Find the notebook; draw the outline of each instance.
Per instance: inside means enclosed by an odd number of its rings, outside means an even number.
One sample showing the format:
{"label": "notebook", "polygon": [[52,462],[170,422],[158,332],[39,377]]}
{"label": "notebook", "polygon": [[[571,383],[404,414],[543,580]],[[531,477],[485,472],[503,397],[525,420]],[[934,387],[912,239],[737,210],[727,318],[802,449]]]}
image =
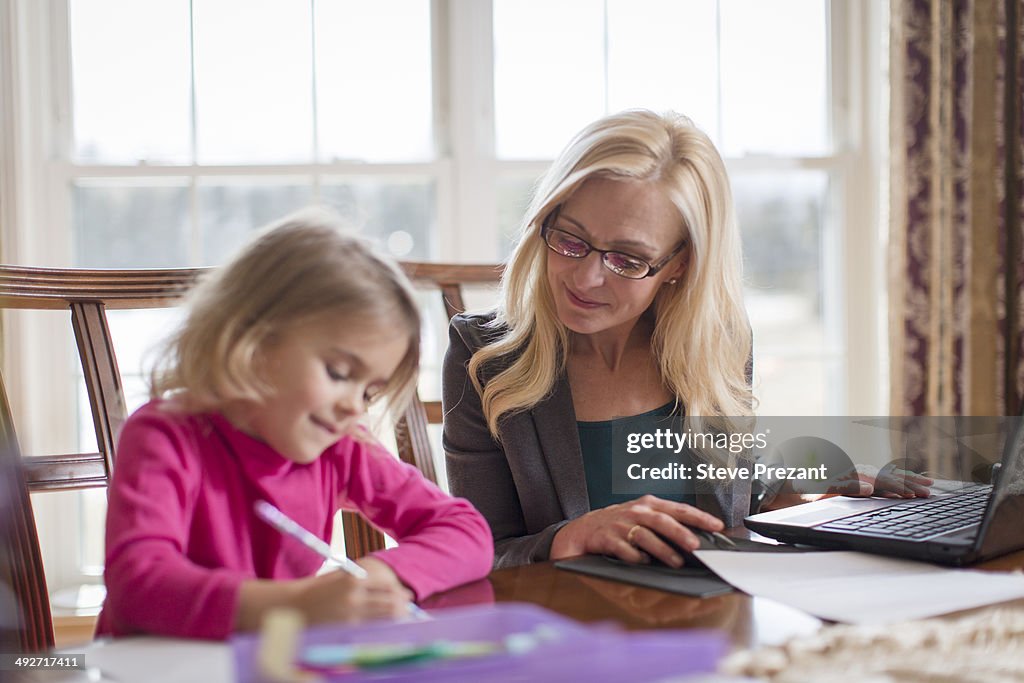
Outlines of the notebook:
{"label": "notebook", "polygon": [[[706,598],[733,592],[732,586],[717,576],[695,556],[685,553],[686,563],[683,567],[674,568],[655,562],[648,565],[640,565],[626,562],[606,556],[590,555],[555,562],[555,568],[692,597]],[[730,547],[724,547],[710,539],[701,538],[701,550],[730,550],[738,552],[805,552],[819,550],[814,548],[767,544],[740,538],[731,539]]]}
{"label": "notebook", "polygon": [[[318,672],[317,681],[347,683],[387,682],[392,683],[475,683],[479,681],[558,681],[578,679],[598,683],[639,680],[667,680],[693,674],[712,674],[730,645],[722,634],[692,629],[627,632],[605,624],[590,626],[532,604],[503,603],[431,610],[432,621],[372,621],[356,625],[334,624],[311,627],[300,634],[291,657],[296,668],[295,677],[310,668]],[[367,655],[381,649],[417,648],[446,650],[474,646],[486,648],[480,656],[424,658],[328,667],[324,660],[344,655],[344,649],[363,649]],[[231,639],[235,682],[269,683],[270,678],[261,672],[267,657],[260,634],[238,634]]]}
{"label": "notebook", "polygon": [[1024,548],[1024,483],[1024,421],[1015,418],[992,483],[948,482],[928,498],[900,499],[836,497],[747,517],[744,525],[760,534],[783,542],[804,544],[827,548],[854,550],[960,566],[974,563]]}
{"label": "notebook", "polygon": [[665,566],[638,565],[626,563],[606,556],[588,555],[582,557],[554,562],[557,568],[605,579],[664,591],[692,597],[706,598],[733,592],[732,587],[703,567],[687,566],[676,569]]}

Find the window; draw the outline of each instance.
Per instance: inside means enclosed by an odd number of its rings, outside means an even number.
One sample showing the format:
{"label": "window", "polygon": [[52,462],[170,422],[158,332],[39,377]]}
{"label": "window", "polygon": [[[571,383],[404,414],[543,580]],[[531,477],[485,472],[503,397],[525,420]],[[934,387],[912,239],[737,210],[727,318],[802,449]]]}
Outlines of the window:
{"label": "window", "polygon": [[[689,115],[719,145],[730,171],[745,246],[748,308],[755,339],[755,388],[764,414],[875,414],[882,410],[880,235],[878,215],[882,141],[884,0],[856,4],[837,0],[524,0],[266,0],[257,4],[243,0],[9,0],[0,6],[2,83],[0,197],[4,261],[38,265],[145,267],[219,264],[254,228],[310,201],[331,204],[398,258],[487,262],[507,254],[534,183],[573,132],[601,114],[629,107],[672,108]],[[123,365],[139,402],[139,361],[151,340],[138,337],[138,330],[165,331],[171,322],[124,319]],[[47,363],[38,343],[59,346],[40,324],[6,339],[6,362]],[[25,415],[52,398],[33,395],[31,382],[12,380],[12,398]],[[437,368],[426,367],[425,397],[437,397]],[[428,348],[443,351],[443,323]],[[76,436],[75,419],[68,416],[65,432]]]}
{"label": "window", "polygon": [[[71,70],[70,144],[56,155],[70,187],[67,219],[74,247],[69,262],[85,267],[217,265],[237,249],[253,228],[311,202],[332,204],[357,227],[382,240],[396,257],[427,259],[435,255],[430,241],[436,230],[434,198],[439,168],[433,142],[430,1],[392,0],[386,3],[276,0],[254,3],[243,0],[69,0],[68,32]],[[111,33],[111,24],[129,29]]]}
{"label": "window", "polygon": [[687,114],[714,140],[729,166],[745,248],[748,308],[755,337],[755,388],[763,414],[817,414],[847,411],[846,400],[833,389],[843,385],[844,335],[837,309],[841,302],[831,278],[844,267],[835,237],[842,228],[837,208],[846,197],[850,140],[837,123],[838,103],[829,100],[836,87],[829,65],[849,58],[838,53],[844,42],[830,40],[836,29],[828,3],[811,0],[746,0],[678,2],[671,0],[494,0],[494,133],[498,171],[506,254],[521,214],[521,196],[540,168],[522,162],[552,159],[577,129],[601,115],[627,108],[673,109]]}

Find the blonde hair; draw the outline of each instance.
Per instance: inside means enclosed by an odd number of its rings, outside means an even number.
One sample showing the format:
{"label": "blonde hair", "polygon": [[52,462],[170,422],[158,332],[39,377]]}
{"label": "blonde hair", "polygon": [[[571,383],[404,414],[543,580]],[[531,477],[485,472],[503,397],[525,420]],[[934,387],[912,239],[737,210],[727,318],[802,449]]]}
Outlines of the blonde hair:
{"label": "blonde hair", "polygon": [[[655,323],[651,346],[667,389],[685,406],[688,417],[750,416],[753,400],[746,374],[752,339],[742,299],[742,260],[740,238],[734,215],[731,191],[723,161],[708,137],[684,116],[672,113],[660,115],[644,110],[632,110],[601,118],[578,133],[542,178],[522,223],[520,236],[502,280],[501,301],[491,326],[504,330],[499,339],[475,352],[467,368],[480,397],[490,433],[500,439],[498,423],[501,416],[530,408],[546,397],[565,368],[568,331],[557,317],[546,273],[549,251],[540,236],[541,224],[589,178],[596,177],[658,183],[678,210],[690,243],[687,269],[677,285],[660,288],[652,305]],[[484,369],[501,368],[484,382]]]}
{"label": "blonde hair", "polygon": [[344,232],[339,218],[329,210],[316,208],[303,210],[267,227],[229,263],[215,270],[191,292],[185,322],[165,344],[149,380],[151,398],[173,395],[175,404],[190,412],[216,410],[235,400],[261,401],[274,392],[259,376],[257,359],[265,344],[285,329],[330,315],[354,318],[353,325],[368,321],[393,328],[408,335],[408,350],[381,395],[387,399],[393,416],[405,408],[415,389],[420,353],[420,316],[410,283],[394,262],[377,254],[364,240]]}

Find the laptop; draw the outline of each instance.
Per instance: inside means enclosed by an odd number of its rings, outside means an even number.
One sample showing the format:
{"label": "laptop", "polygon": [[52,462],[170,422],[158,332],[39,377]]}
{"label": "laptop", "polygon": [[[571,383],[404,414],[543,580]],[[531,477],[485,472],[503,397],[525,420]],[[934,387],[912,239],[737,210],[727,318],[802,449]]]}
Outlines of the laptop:
{"label": "laptop", "polygon": [[854,550],[958,566],[975,563],[1024,548],[1024,447],[1024,420],[1013,418],[1016,424],[1006,441],[999,466],[993,468],[992,484],[953,482],[928,498],[902,499],[834,497],[788,508],[748,516],[744,521],[748,529],[782,542],[836,549]]}

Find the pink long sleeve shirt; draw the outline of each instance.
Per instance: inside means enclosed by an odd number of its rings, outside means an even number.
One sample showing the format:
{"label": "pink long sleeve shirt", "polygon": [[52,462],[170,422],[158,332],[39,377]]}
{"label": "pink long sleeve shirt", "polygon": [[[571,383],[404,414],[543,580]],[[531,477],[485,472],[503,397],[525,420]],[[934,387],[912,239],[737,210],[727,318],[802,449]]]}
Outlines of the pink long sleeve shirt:
{"label": "pink long sleeve shirt", "polygon": [[264,443],[238,430],[219,413],[189,414],[161,409],[159,400],[144,406],[128,419],[122,430],[108,504],[105,579],[108,593],[97,627],[97,635],[161,634],[222,640],[232,632],[241,582],[251,579],[291,579],[313,575],[323,562],[316,554],[255,517],[254,502],[264,498],[325,541],[330,538],[334,513],[340,508],[356,510],[399,542],[399,547],[376,553],[419,598],[483,576],[492,568],[493,543],[487,522],[467,501],[447,496],[418,472],[375,445],[345,437],[310,464],[293,464]]}

